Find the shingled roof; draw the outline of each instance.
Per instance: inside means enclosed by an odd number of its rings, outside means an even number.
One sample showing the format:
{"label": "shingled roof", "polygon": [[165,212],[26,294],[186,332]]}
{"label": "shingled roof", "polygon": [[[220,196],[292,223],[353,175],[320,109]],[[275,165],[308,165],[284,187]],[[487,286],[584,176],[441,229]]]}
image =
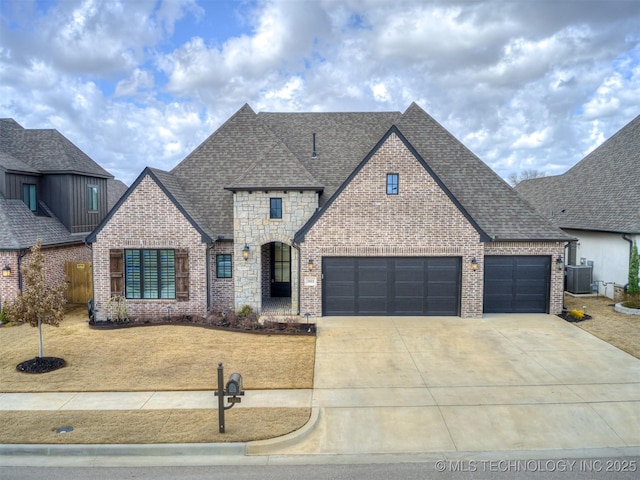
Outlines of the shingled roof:
{"label": "shingled roof", "polygon": [[156,178],[166,185],[174,184],[166,190],[175,193],[175,199],[210,238],[233,238],[233,196],[228,190],[311,189],[321,192],[319,199],[320,207],[326,204],[384,136],[393,128],[405,137],[421,160],[452,195],[460,207],[481,232],[483,239],[502,241],[564,241],[570,238],[543,218],[485,164],[417,105],[413,104],[404,112],[309,113],[255,113],[248,105],[244,106],[170,172],[156,173]]}
{"label": "shingled roof", "polygon": [[569,229],[603,231],[634,234],[640,233],[640,209],[637,202],[640,197],[640,116],[638,116],[564,174],[523,181],[515,189],[534,206],[540,213],[559,227]]}
{"label": "shingled roof", "polygon": [[0,235],[0,250],[22,250],[30,248],[41,238],[43,246],[58,245],[81,243],[83,239],[83,234],[71,234],[48,208],[44,202],[39,202],[46,215],[34,215],[22,200],[9,200],[0,195]]}
{"label": "shingled roof", "polygon": [[73,173],[103,178],[112,178],[113,176],[94,161],[75,145],[56,130],[50,129],[25,129],[12,119],[0,119],[0,166],[8,171],[38,173]]}

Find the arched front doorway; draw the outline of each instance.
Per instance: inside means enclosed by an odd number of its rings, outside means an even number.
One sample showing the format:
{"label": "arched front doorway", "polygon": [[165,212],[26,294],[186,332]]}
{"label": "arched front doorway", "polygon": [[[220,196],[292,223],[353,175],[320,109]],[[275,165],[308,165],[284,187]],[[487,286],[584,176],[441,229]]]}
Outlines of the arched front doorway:
{"label": "arched front doorway", "polygon": [[292,280],[292,265],[291,246],[285,243],[276,241],[262,245],[261,255],[262,261],[262,313],[285,314],[291,314]]}

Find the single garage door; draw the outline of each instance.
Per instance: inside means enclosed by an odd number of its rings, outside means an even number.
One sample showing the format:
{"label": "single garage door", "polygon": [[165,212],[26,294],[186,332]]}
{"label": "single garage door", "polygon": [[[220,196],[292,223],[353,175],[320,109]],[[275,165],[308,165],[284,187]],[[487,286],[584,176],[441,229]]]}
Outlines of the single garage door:
{"label": "single garage door", "polygon": [[445,257],[429,258],[404,257],[400,258],[338,257],[324,257],[323,262],[323,315],[329,316],[354,315],[437,315],[458,316],[460,311],[460,258]]}
{"label": "single garage door", "polygon": [[485,268],[484,287],[484,313],[548,313],[550,282],[550,256],[485,256],[484,261]]}

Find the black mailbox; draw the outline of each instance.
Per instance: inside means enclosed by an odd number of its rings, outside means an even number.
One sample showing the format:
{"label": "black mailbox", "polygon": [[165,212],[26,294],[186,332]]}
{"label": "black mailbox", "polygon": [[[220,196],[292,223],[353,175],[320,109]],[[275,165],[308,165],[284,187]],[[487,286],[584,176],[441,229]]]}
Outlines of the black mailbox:
{"label": "black mailbox", "polygon": [[229,378],[228,382],[227,382],[225,390],[227,395],[243,395],[244,393],[242,389],[242,376],[238,373],[233,373]]}

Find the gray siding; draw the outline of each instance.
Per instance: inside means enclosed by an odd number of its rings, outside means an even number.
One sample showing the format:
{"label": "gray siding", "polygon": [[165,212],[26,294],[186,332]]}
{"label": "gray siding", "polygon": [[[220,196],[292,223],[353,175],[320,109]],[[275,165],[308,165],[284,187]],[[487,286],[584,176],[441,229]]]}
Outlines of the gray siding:
{"label": "gray siding", "polygon": [[41,189],[40,178],[37,176],[6,173],[5,176],[5,187],[6,187],[4,195],[6,199],[17,199],[22,200],[23,196],[23,184],[36,184],[36,192],[38,200],[41,200]]}
{"label": "gray siding", "polygon": [[[86,176],[61,174],[63,175],[47,175],[43,186],[46,193],[43,199],[64,225],[72,233],[80,233],[92,231],[106,214],[108,210],[107,199],[107,179]],[[98,212],[90,212],[88,208],[88,194],[87,189],[90,184],[98,187]]]}

